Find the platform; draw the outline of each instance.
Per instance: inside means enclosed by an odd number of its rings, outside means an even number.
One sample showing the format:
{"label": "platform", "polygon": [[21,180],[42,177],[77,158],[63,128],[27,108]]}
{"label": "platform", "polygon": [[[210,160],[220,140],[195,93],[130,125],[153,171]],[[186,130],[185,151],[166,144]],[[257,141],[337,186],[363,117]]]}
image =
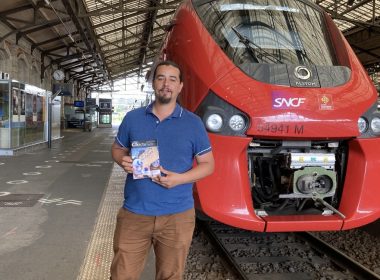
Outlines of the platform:
{"label": "platform", "polygon": [[[65,130],[61,133],[64,137],[61,142],[53,144],[51,149],[45,149],[11,157],[0,157],[0,279],[15,280],[61,280],[79,279],[98,280],[109,279],[109,268],[112,258],[112,240],[116,219],[116,214],[122,203],[122,194],[125,176],[123,170],[113,163],[110,150],[116,132],[116,128],[98,128],[89,133],[82,130]],[[141,279],[154,279],[154,258],[151,254]]]}

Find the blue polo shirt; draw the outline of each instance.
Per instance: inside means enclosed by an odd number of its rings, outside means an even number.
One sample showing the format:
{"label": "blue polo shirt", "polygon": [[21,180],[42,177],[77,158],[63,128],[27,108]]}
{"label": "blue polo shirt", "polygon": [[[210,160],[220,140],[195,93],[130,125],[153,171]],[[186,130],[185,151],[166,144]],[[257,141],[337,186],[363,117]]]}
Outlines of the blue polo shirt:
{"label": "blue polo shirt", "polygon": [[[211,148],[207,133],[200,118],[177,104],[172,114],[161,122],[152,112],[153,103],[145,107],[139,108],[127,113],[121,124],[115,141],[122,146],[130,149],[132,141],[136,141],[157,140],[161,166],[167,170],[178,173],[184,173],[192,168],[194,157],[211,151]],[[153,216],[166,215],[182,212],[192,208],[194,204],[192,190],[193,183],[184,184],[176,186],[170,189],[165,188],[160,185],[153,182],[150,178],[138,179],[133,179],[133,175],[128,173],[124,190],[124,202],[123,207],[134,213]]]}

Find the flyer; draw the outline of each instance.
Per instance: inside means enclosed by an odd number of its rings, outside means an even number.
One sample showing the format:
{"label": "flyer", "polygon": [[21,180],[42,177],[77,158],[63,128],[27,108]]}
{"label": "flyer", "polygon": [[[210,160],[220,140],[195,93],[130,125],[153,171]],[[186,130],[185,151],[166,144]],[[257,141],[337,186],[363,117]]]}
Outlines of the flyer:
{"label": "flyer", "polygon": [[160,175],[160,171],[159,166],[160,168],[159,154],[158,149],[157,140],[149,140],[145,141],[133,141],[131,147],[131,153],[133,169],[133,178],[135,179],[150,178],[155,176]]}

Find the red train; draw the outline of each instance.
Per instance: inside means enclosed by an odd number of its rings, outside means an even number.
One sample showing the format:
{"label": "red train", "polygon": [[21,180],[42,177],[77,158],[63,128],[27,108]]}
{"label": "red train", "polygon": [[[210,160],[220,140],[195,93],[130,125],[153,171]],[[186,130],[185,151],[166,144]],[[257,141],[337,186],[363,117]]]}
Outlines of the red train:
{"label": "red train", "polygon": [[307,0],[187,0],[179,8],[174,17],[173,25],[162,47],[161,58],[174,60],[182,67],[184,74],[184,89],[178,101],[185,107],[199,115],[203,120],[210,136],[216,162],[216,170],[213,175],[196,184],[195,191],[196,207],[211,218],[236,227],[257,231],[310,231],[343,230],[361,226],[380,218],[380,114],[377,108],[377,91],[347,42],[330,17],[318,6]]}

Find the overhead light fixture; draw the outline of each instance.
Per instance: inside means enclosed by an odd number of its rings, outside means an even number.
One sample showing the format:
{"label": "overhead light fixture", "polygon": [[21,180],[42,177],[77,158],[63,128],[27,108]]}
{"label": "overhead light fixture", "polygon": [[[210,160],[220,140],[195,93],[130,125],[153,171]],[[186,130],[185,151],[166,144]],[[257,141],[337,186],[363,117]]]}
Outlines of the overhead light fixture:
{"label": "overhead light fixture", "polygon": [[75,42],[75,41],[72,35],[69,33],[68,36],[71,40],[74,44]]}

